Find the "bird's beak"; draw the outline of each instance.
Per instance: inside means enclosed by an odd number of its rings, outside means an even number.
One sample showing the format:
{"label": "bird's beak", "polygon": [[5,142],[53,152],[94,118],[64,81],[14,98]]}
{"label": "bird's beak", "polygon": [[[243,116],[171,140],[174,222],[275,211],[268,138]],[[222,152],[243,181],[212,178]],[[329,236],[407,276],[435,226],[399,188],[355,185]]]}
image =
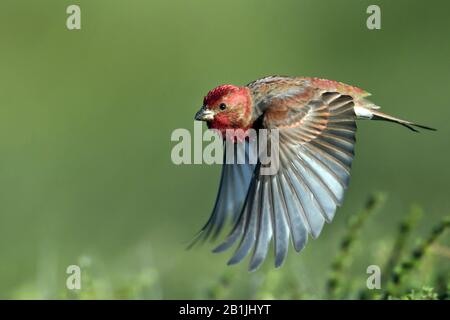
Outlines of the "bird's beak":
{"label": "bird's beak", "polygon": [[194,119],[200,121],[210,121],[214,119],[214,112],[210,110],[206,109],[207,108],[203,106],[195,115]]}

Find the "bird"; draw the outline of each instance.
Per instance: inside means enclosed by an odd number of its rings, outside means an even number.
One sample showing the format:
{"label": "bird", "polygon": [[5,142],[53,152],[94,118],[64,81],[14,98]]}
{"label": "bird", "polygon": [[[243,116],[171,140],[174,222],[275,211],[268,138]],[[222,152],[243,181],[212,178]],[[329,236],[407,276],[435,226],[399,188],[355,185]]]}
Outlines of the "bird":
{"label": "bird", "polygon": [[[322,231],[324,224],[332,221],[338,207],[342,205],[345,192],[349,184],[351,167],[353,162],[357,120],[381,120],[396,123],[416,132],[420,129],[432,130],[436,129],[388,115],[379,111],[380,107],[368,100],[370,94],[364,90],[341,82],[313,77],[268,76],[254,81],[244,86],[237,86],[228,84],[218,86],[208,92],[199,111],[195,115],[195,120],[206,122],[208,129],[216,131],[222,138],[224,145],[227,141],[226,131],[237,131],[244,132],[264,129],[278,132],[279,169],[273,174],[262,174],[263,165],[258,157],[255,163],[225,163],[227,148],[224,148],[224,160],[217,197],[211,215],[192,242],[191,246],[199,241],[215,240],[227,224],[231,224],[229,234],[212,252],[223,252],[236,244],[236,248],[227,265],[237,264],[251,254],[248,271],[256,271],[266,258],[273,240],[275,268],[280,267],[286,259],[290,242],[297,253],[305,247],[309,237],[316,239]],[[243,145],[247,157],[250,143],[245,137],[232,140],[231,145]]]}

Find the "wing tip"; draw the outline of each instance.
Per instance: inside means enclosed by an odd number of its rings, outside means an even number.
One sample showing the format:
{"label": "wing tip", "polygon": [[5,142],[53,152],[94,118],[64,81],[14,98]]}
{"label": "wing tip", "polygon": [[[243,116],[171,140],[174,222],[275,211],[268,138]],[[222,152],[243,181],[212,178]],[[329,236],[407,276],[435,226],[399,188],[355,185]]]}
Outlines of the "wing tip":
{"label": "wing tip", "polygon": [[295,240],[293,238],[293,244],[294,250],[298,253],[300,252],[305,248],[308,241],[308,236],[306,235],[307,236],[303,239],[299,239]]}
{"label": "wing tip", "polygon": [[224,242],[214,248],[212,251],[214,253],[220,253],[226,251],[230,247],[232,246],[232,242],[231,244],[227,242]]}
{"label": "wing tip", "polygon": [[242,257],[234,255],[234,256],[229,259],[227,263],[228,267],[229,266],[235,265],[242,261],[245,256]]}
{"label": "wing tip", "polygon": [[276,254],[275,259],[274,265],[276,269],[280,268],[284,263],[286,259],[287,255],[279,256],[278,257]]}
{"label": "wing tip", "polygon": [[257,259],[252,259],[249,265],[248,270],[250,272],[254,272],[259,269],[262,264],[262,263],[264,260],[264,258],[259,258]]}

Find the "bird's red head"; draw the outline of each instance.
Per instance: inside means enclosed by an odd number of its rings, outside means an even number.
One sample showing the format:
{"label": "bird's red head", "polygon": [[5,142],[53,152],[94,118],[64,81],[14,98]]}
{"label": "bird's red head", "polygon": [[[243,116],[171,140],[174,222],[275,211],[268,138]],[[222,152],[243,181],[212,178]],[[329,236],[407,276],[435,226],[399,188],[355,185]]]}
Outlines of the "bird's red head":
{"label": "bird's red head", "polygon": [[211,90],[204,98],[202,107],[195,116],[196,120],[206,121],[209,129],[218,129],[224,137],[225,130],[230,130],[241,129],[246,130],[252,126],[252,100],[249,89],[246,87],[240,87],[232,85],[221,85]]}

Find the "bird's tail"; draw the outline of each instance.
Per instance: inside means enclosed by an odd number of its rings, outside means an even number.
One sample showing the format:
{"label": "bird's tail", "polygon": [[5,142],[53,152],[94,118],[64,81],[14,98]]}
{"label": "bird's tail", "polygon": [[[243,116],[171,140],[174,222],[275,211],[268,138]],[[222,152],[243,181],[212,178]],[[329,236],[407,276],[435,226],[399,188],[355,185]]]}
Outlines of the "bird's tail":
{"label": "bird's tail", "polygon": [[409,129],[415,132],[419,131],[415,128],[420,128],[429,130],[436,131],[436,129],[431,127],[426,126],[412,122],[400,119],[386,114],[379,111],[374,108],[365,108],[358,110],[358,106],[355,110],[358,117],[362,119],[381,120],[397,123],[408,128]]}

